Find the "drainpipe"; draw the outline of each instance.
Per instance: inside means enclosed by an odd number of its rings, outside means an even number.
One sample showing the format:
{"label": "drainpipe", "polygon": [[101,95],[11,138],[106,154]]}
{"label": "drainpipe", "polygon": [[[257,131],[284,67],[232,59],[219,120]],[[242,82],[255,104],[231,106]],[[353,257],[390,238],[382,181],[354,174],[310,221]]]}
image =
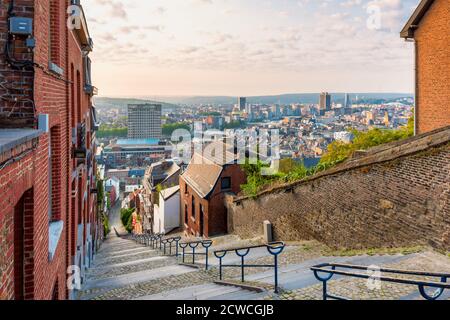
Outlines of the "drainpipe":
{"label": "drainpipe", "polygon": [[418,87],[419,87],[418,80],[418,45],[417,41],[414,40],[414,70],[415,92],[415,96],[414,101],[415,99],[414,118],[414,135],[416,136],[419,132],[419,127],[418,129],[419,121],[419,112],[418,114],[419,108],[419,99],[418,101],[419,96],[419,92]]}
{"label": "drainpipe", "polygon": [[418,124],[419,125],[418,121],[419,117],[418,116],[419,102],[418,97],[419,99],[418,88],[418,45],[417,41],[413,38],[406,38],[405,41],[414,43],[414,49],[413,47],[414,53],[414,107],[414,136],[416,136],[419,132]]}

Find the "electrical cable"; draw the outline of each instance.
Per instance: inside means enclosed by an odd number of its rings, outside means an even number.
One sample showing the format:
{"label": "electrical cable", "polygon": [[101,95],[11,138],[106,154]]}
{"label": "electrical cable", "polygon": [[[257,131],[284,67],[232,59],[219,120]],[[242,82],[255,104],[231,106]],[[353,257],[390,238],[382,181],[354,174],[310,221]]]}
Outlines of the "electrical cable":
{"label": "electrical cable", "polygon": [[38,148],[34,147],[30,149],[29,149],[17,156],[13,158],[8,160],[5,162],[0,164],[0,170],[2,170],[6,167],[16,162],[21,160],[33,152]]}
{"label": "electrical cable", "polygon": [[[21,72],[31,71],[34,76],[34,68],[35,64],[33,54],[31,60],[18,60],[14,58],[11,52],[12,46],[14,39],[13,35],[9,33],[6,40],[4,48],[4,54],[6,62],[11,66],[13,70],[18,70]],[[34,119],[36,115],[36,107],[33,98],[19,98],[10,92],[13,91],[21,91],[24,95],[24,89],[20,87],[20,89],[8,87],[5,85],[9,82],[5,80],[6,81],[0,82],[0,87],[7,92],[0,96],[0,100],[8,101],[14,104],[11,109],[8,113],[8,118],[15,112],[16,106],[18,102],[26,103],[30,103],[32,106]],[[15,4],[14,0],[10,0],[9,5],[7,12],[7,20],[15,16],[14,8],[15,10]],[[31,93],[34,94],[34,81],[31,81]]]}
{"label": "electrical cable", "polygon": [[15,16],[14,11],[14,0],[10,0],[8,10],[7,12],[8,16]]}

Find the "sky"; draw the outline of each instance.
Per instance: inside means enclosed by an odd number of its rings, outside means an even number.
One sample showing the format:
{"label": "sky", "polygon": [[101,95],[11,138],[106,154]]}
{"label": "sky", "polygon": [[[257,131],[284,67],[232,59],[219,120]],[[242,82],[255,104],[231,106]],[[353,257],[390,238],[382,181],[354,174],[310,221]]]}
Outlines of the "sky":
{"label": "sky", "polygon": [[94,52],[90,54],[93,61],[93,78],[101,96],[119,97],[216,95],[237,96],[248,96],[290,93],[337,92],[394,92],[413,93],[413,45],[400,38],[399,33],[420,0],[86,0],[82,2],[94,43]]}

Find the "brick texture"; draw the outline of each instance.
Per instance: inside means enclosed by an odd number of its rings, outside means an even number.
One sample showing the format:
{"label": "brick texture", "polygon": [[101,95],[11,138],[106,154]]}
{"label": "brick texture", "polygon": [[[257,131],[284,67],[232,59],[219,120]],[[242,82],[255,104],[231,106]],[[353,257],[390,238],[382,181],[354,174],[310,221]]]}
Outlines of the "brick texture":
{"label": "brick texture", "polygon": [[[50,0],[15,0],[14,12],[18,16],[25,16],[33,18],[35,45],[33,52],[24,48],[24,39],[16,38],[14,56],[21,59],[34,59],[35,67],[30,71],[14,70],[5,62],[4,56],[0,55],[0,81],[5,81],[7,88],[0,87],[0,94],[16,94],[26,101],[15,104],[0,99],[0,128],[35,128],[38,114],[48,114],[50,131],[32,141],[0,154],[0,168],[6,164],[0,171],[0,274],[0,299],[65,299],[70,296],[66,285],[66,268],[74,263],[76,244],[80,242],[83,252],[89,252],[85,246],[89,237],[96,239],[99,235],[100,220],[96,213],[96,195],[90,192],[95,186],[95,164],[93,156],[95,148],[91,141],[95,137],[91,127],[91,97],[84,92],[84,67],[81,49],[75,34],[66,27],[66,10],[70,1]],[[82,123],[86,126],[85,136],[89,157],[82,161],[72,158],[72,151],[79,143],[72,144],[72,129]],[[64,228],[53,259],[49,260],[49,222],[64,221]],[[1,1],[0,6],[0,48],[4,48],[7,32],[7,9],[10,1]],[[14,223],[19,219],[14,214],[23,202],[24,208],[23,213],[24,232],[23,237],[18,237],[17,232],[21,227]],[[91,229],[83,232],[82,239],[78,238],[78,224],[92,224]],[[59,75],[49,70],[49,62],[55,63],[64,71]],[[24,281],[24,296],[17,295],[17,281]],[[24,251],[24,261],[20,262],[17,253],[19,249]],[[22,279],[17,273],[22,262],[24,271]],[[49,182],[50,169],[52,174],[51,189]],[[30,101],[34,101],[35,111],[31,106]],[[9,88],[20,88],[17,90],[5,90]],[[14,163],[7,162],[15,157]]]}
{"label": "brick texture", "polygon": [[[241,169],[239,165],[234,164],[225,166],[220,177],[211,194],[206,198],[201,198],[194,189],[187,185],[182,176],[180,176],[181,207],[182,224],[185,230],[188,235],[208,237],[227,233],[227,210],[224,204],[225,196],[227,192],[238,192],[239,188],[246,180],[245,174]],[[231,177],[231,181],[232,185],[230,190],[225,191],[221,190],[221,179],[225,177]],[[193,197],[195,201],[195,208],[192,207],[192,202]],[[203,217],[203,229],[201,225],[201,214]],[[201,206],[203,210],[202,215]]]}
{"label": "brick texture", "polygon": [[[369,155],[370,163],[363,159],[354,162],[343,169],[324,174],[311,180],[282,187],[265,193],[256,198],[227,198],[230,231],[245,238],[263,235],[263,221],[268,220],[273,223],[274,236],[278,240],[304,240],[315,239],[335,248],[360,248],[408,246],[416,244],[427,244],[440,249],[450,250],[450,128],[440,133],[439,142],[432,146],[427,147],[433,140],[434,135],[415,138],[403,144],[395,144],[393,148],[385,148],[384,153],[392,155],[386,160],[386,155]],[[398,155],[399,151],[407,148],[419,151]],[[446,137],[446,142],[442,144],[442,137]]]}
{"label": "brick texture", "polygon": [[450,36],[449,28],[450,10],[450,1],[446,0],[435,0],[431,7],[421,21],[417,30],[415,31],[414,36],[416,43],[417,86],[416,91],[417,95],[418,115],[417,120],[418,132],[422,133],[450,125],[450,56],[449,52]]}

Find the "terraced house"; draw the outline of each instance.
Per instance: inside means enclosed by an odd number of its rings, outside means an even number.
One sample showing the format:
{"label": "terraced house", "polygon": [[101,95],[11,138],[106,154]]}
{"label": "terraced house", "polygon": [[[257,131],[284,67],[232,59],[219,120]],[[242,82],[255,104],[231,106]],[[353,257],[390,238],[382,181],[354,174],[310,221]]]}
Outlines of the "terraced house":
{"label": "terraced house", "polygon": [[401,37],[409,41],[414,41],[415,61],[415,74],[416,86],[415,84],[416,101],[415,105],[416,133],[425,133],[443,127],[450,125],[450,75],[448,71],[450,68],[450,57],[449,53],[450,35],[448,31],[449,26],[450,6],[450,1],[446,0],[422,0],[413,14],[401,32]]}
{"label": "terraced house", "polygon": [[224,200],[226,194],[232,193],[237,194],[240,190],[240,186],[246,182],[246,175],[237,161],[238,156],[235,152],[234,147],[220,142],[213,142],[200,152],[195,152],[188,167],[180,177],[181,208],[185,232],[189,235],[210,237],[215,235],[226,234],[228,231],[228,218],[227,211]]}
{"label": "terraced house", "polygon": [[93,142],[97,125],[95,121],[95,111],[91,98],[97,91],[91,82],[89,53],[94,49],[80,0],[49,0],[19,1],[8,0],[0,2],[0,46],[4,54],[0,56],[0,200],[2,209],[0,213],[0,299],[65,299],[73,297],[75,287],[65,286],[68,279],[68,267],[74,265],[73,269],[80,268],[81,276],[89,265],[103,231],[97,212],[96,182],[95,146]]}

